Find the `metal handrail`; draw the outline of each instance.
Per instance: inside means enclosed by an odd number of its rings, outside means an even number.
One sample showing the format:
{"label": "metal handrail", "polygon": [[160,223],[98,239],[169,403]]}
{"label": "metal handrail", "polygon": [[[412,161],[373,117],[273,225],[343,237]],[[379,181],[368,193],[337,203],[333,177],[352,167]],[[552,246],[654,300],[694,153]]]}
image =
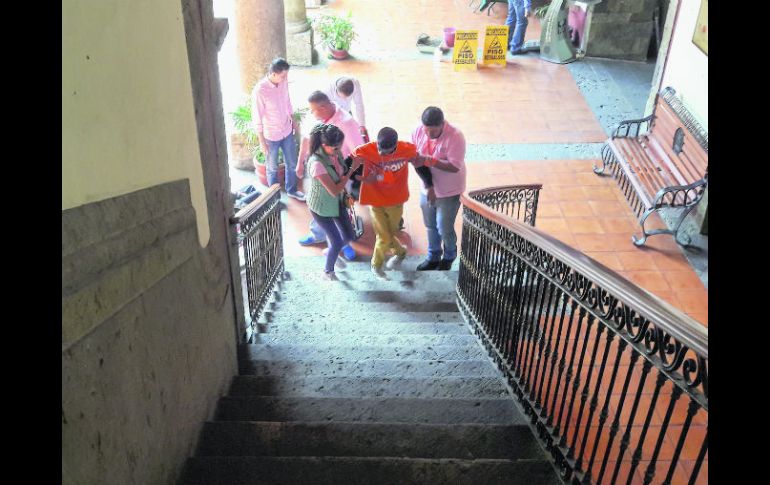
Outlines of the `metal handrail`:
{"label": "metal handrail", "polygon": [[229,221],[236,231],[238,243],[242,250],[240,255],[241,263],[245,270],[246,290],[251,324],[250,328],[239,329],[240,341],[245,344],[254,334],[256,323],[274,288],[284,271],[284,258],[280,209],[280,185],[274,184],[262,195],[238,212]]}
{"label": "metal handrail", "polygon": [[549,253],[579,272],[598,285],[607,290],[638,310],[640,314],[653,321],[668,333],[700,355],[708,359],[708,329],[694,319],[655,295],[639,287],[604,265],[557,239],[533,227],[527,225],[487,207],[473,199],[479,195],[495,189],[485,189],[467,192],[461,196],[461,203],[484,217],[497,223]]}
{"label": "metal handrail", "polygon": [[[464,207],[457,299],[461,313],[471,323],[506,376],[545,448],[551,453],[565,480],[582,485],[632,483],[634,474],[640,466],[646,484],[652,483],[657,471],[664,485],[671,482],[685,448],[699,447],[698,456],[687,471],[692,483],[699,475],[708,451],[708,329],[666,302],[639,287],[593,259],[533,227],[539,188],[528,193],[519,186],[470,191],[460,196]],[[499,211],[513,195],[532,210],[510,214]],[[667,437],[676,444],[673,456],[658,460]],[[630,458],[631,468],[621,473],[621,463]],[[659,423],[652,418],[658,412],[665,418]],[[652,441],[654,453],[643,452]]]}

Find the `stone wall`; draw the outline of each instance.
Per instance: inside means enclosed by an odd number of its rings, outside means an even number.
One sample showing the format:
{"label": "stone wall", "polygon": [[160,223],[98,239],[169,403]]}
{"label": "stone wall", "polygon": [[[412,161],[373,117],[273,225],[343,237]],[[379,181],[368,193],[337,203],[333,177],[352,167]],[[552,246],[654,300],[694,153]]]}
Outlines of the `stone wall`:
{"label": "stone wall", "polygon": [[65,483],[158,484],[173,483],[186,457],[193,451],[201,423],[212,414],[218,397],[223,394],[236,369],[234,331],[229,286],[218,281],[225,275],[207,274],[205,252],[199,247],[187,180],[155,187],[62,212],[62,464]]}
{"label": "stone wall", "polygon": [[605,0],[594,7],[587,48],[586,56],[642,61],[646,60],[650,42],[653,34],[653,12],[658,0]]}
{"label": "stone wall", "polygon": [[[62,211],[62,472],[64,484],[168,484],[176,482],[186,459],[193,453],[203,423],[212,417],[219,397],[225,392],[236,370],[236,325],[242,325],[242,304],[237,260],[228,219],[233,213],[228,174],[225,133],[216,57],[224,26],[214,24],[211,0],[183,0],[179,22],[183,22],[194,114],[197,134],[185,139],[159,138],[165,144],[191,143],[200,156],[210,237],[203,248],[196,235],[196,217],[188,179],[167,182]],[[90,140],[82,140],[85,150]]]}

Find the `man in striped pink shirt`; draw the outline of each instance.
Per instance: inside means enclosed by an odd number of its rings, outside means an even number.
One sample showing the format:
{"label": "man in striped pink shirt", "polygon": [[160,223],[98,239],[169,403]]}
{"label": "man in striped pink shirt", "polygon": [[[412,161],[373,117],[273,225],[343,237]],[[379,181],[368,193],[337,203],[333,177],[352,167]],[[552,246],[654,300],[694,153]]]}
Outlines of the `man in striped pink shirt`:
{"label": "man in striped pink shirt", "polygon": [[297,127],[293,117],[293,111],[288,92],[288,75],[289,65],[283,58],[276,58],[270,65],[268,75],[256,84],[252,93],[252,120],[254,129],[259,139],[260,146],[267,159],[267,175],[268,185],[272,185],[277,182],[279,148],[283,152],[285,164],[285,187],[288,196],[301,201],[305,201],[305,194],[297,190],[297,178],[295,173],[297,161],[297,148],[293,133]]}

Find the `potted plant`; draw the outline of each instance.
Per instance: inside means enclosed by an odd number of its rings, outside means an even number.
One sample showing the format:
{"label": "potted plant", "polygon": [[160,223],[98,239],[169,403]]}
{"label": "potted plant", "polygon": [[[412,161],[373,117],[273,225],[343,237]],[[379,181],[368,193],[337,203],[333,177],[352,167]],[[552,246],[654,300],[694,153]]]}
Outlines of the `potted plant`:
{"label": "potted plant", "polygon": [[347,58],[351,43],[356,37],[351,20],[351,12],[349,11],[346,18],[329,15],[322,15],[313,20],[313,24],[323,44],[327,45],[332,55],[335,59],[343,59]]}
{"label": "potted plant", "polygon": [[[231,140],[234,150],[234,156],[237,164],[238,150],[238,145],[242,146],[243,153],[251,156],[251,166],[246,166],[242,168],[236,165],[236,168],[247,169],[254,169],[258,176],[260,183],[266,186],[268,185],[266,173],[266,156],[261,150],[258,137],[252,126],[252,121],[251,104],[250,100],[246,100],[233,111],[231,115],[236,133],[237,141]],[[282,185],[285,175],[285,166],[283,161],[282,151],[279,155],[279,161],[278,180]]]}

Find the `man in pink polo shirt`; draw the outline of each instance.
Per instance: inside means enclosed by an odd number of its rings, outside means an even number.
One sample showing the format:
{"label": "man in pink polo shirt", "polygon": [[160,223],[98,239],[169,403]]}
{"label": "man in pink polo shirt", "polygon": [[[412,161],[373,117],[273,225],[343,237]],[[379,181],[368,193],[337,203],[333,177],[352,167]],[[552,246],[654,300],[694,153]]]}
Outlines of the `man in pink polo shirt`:
{"label": "man in pink polo shirt", "polygon": [[[343,157],[348,157],[354,149],[364,143],[358,124],[347,112],[332,102],[326,94],[320,91],[315,91],[308,97],[309,109],[312,117],[308,117],[307,124],[302,131],[309,134],[313,126],[320,123],[334,125],[344,133],[344,139],[340,150]],[[327,238],[322,228],[313,219],[310,224],[310,234],[300,239],[299,244],[306,245],[325,243]],[[300,146],[299,160],[296,170],[297,178],[302,179],[304,175],[305,163],[309,155],[309,136],[304,136]],[[355,259],[355,250],[349,245],[342,247],[342,256],[349,261]]]}
{"label": "man in pink polo shirt", "polygon": [[454,227],[455,220],[460,206],[460,195],[466,190],[466,169],[464,161],[466,146],[463,134],[444,119],[443,113],[439,108],[431,106],[425,109],[422,115],[422,124],[415,129],[412,135],[412,142],[417,146],[418,154],[437,160],[430,167],[432,186],[427,186],[421,191],[420,202],[424,221],[428,234],[428,258],[416,267],[418,271],[433,270],[449,270],[457,254],[457,237]]}
{"label": "man in pink polo shirt", "polygon": [[302,192],[297,190],[297,180],[295,172],[297,161],[297,148],[293,133],[296,128],[288,90],[288,75],[289,65],[283,58],[277,58],[272,61],[269,70],[268,75],[256,84],[252,93],[252,123],[259,140],[260,146],[267,159],[266,176],[270,186],[277,182],[279,148],[283,153],[286,167],[285,174],[285,188],[288,196],[301,201],[305,201],[305,196]]}

